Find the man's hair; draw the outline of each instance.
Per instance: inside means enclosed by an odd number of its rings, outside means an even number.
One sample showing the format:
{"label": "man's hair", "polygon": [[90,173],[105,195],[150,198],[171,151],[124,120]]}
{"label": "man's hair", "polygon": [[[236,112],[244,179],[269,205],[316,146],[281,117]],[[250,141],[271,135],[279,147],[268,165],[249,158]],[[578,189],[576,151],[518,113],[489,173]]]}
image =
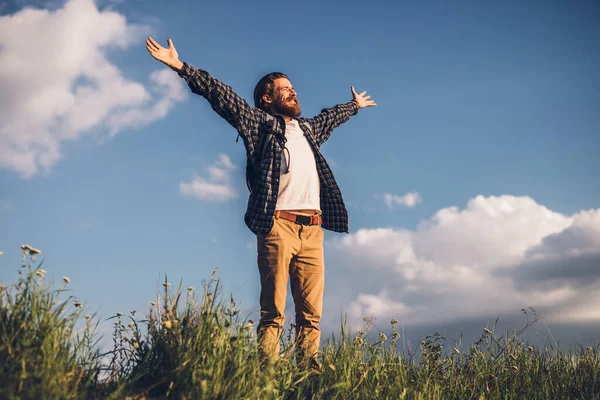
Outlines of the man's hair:
{"label": "man's hair", "polygon": [[266,75],[262,78],[259,81],[256,85],[254,91],[254,102],[256,107],[264,111],[269,112],[270,110],[270,105],[263,100],[264,93],[265,94],[273,95],[274,83],[275,79],[284,78],[289,79],[288,76],[280,72],[273,72]]}

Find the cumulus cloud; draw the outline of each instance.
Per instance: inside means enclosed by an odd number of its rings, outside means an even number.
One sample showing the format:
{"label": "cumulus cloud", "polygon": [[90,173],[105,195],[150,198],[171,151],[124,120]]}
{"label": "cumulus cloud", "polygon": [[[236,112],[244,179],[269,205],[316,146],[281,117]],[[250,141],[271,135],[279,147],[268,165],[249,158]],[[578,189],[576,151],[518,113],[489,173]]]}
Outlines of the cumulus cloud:
{"label": "cumulus cloud", "polygon": [[[485,197],[478,196],[470,200],[464,209],[450,207],[440,210],[414,230],[394,229],[363,229],[342,238],[334,238],[327,246],[331,265],[342,270],[337,285],[347,288],[344,302],[349,305],[349,317],[355,322],[366,316],[397,318],[402,317],[407,325],[440,324],[462,319],[518,312],[522,308],[530,306],[546,311],[549,320],[576,322],[600,321],[597,305],[600,300],[600,209],[585,211],[569,216],[552,211],[529,198],[506,195]],[[337,293],[335,301],[342,300]]]}
{"label": "cumulus cloud", "polygon": [[397,206],[402,206],[406,207],[411,208],[422,202],[422,199],[419,193],[415,192],[409,192],[402,196],[400,196],[388,193],[383,193],[383,199],[386,205],[390,210]]}
{"label": "cumulus cloud", "polygon": [[125,129],[141,127],[165,116],[176,101],[182,100],[187,93],[181,80],[170,70],[154,71],[149,78],[149,90],[141,83],[125,78],[117,66],[108,61],[107,52],[113,49],[124,50],[134,43],[143,43],[142,36],[148,31],[148,27],[128,23],[124,16],[114,11],[100,11],[93,0],[72,0],[52,11],[41,9],[26,8],[14,14],[0,17],[0,140],[0,168],[12,169],[25,178],[47,171],[62,158],[61,143],[76,140],[96,129],[111,136]]}
{"label": "cumulus cloud", "polygon": [[191,182],[180,182],[180,192],[183,196],[196,198],[202,200],[217,202],[227,201],[236,198],[238,195],[231,182],[231,172],[236,168],[227,155],[220,153],[217,161],[212,165],[207,168],[207,177],[203,177],[199,176],[194,178]]}

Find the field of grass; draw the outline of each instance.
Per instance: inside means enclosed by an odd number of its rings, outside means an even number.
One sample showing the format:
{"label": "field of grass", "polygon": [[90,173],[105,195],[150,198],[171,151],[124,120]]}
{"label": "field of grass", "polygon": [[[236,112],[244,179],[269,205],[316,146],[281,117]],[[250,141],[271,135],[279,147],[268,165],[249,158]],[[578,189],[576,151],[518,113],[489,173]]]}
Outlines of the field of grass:
{"label": "field of grass", "polygon": [[318,373],[297,367],[293,358],[293,333],[288,331],[283,336],[282,357],[274,363],[261,362],[256,344],[255,323],[242,319],[234,299],[223,295],[215,274],[203,282],[202,288],[175,288],[165,281],[163,291],[145,315],[119,313],[110,319],[114,325],[112,350],[102,353],[99,344],[97,317],[85,315],[83,305],[65,294],[70,281],[66,277],[59,283],[49,282],[41,265],[34,266],[37,251],[25,245],[16,283],[0,285],[0,399],[137,399],[162,398],[185,399],[514,399],[600,399],[600,350],[598,346],[572,349],[566,352],[554,347],[535,348],[522,341],[519,330],[499,335],[485,327],[476,343],[459,348],[446,345],[444,338],[435,334],[424,339],[416,348],[403,353],[395,346],[401,336],[396,329],[398,322],[391,320],[391,335],[369,340],[368,327],[364,332],[350,333],[342,326],[338,335],[324,340],[321,353],[322,371]]}

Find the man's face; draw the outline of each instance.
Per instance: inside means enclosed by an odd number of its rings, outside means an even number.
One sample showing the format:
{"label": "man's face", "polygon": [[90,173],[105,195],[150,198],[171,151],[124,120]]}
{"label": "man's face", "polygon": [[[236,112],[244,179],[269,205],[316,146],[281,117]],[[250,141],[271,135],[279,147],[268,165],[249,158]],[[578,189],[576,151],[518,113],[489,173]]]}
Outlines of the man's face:
{"label": "man's face", "polygon": [[274,86],[273,95],[271,96],[266,95],[271,101],[271,106],[274,112],[281,115],[296,118],[300,116],[301,110],[299,102],[296,96],[296,93],[289,80],[285,78],[279,78],[274,81]]}

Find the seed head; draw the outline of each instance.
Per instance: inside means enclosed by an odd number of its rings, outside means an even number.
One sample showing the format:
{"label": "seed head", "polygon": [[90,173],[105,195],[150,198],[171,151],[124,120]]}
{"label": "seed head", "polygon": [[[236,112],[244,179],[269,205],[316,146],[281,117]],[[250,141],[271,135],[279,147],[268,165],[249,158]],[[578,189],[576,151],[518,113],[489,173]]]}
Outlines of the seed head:
{"label": "seed head", "polygon": [[66,277],[63,277],[63,281],[66,283],[70,283],[70,278]]}
{"label": "seed head", "polygon": [[88,320],[92,317],[89,315],[85,315],[84,319],[85,318],[87,320]]}
{"label": "seed head", "polygon": [[140,347],[138,342],[134,342],[133,346],[136,350],[137,349]]}
{"label": "seed head", "polygon": [[195,289],[193,286],[191,286],[186,289],[191,292],[192,291]]}
{"label": "seed head", "polygon": [[381,341],[383,342],[387,341],[387,336],[385,334],[381,333],[379,335]]}
{"label": "seed head", "polygon": [[117,312],[116,315],[117,317],[121,317],[123,314],[121,312]]}
{"label": "seed head", "polygon": [[392,319],[391,322],[392,327],[395,328],[396,328],[399,322],[398,320],[394,319]]}
{"label": "seed head", "polygon": [[172,326],[172,322],[169,320],[165,320],[163,323],[164,328],[170,330]]}
{"label": "seed head", "polygon": [[515,354],[510,354],[510,358],[514,360],[517,360],[517,358]]}
{"label": "seed head", "polygon": [[394,331],[392,334],[392,340],[396,340],[400,338],[400,334],[398,332]]}
{"label": "seed head", "polygon": [[135,326],[134,322],[131,322],[127,325],[131,328],[133,328]]}
{"label": "seed head", "polygon": [[43,278],[47,272],[47,271],[43,269],[38,269],[40,270],[37,270],[35,274],[40,277]]}
{"label": "seed head", "polygon": [[152,307],[153,306],[156,306],[156,303],[155,302],[151,302]]}
{"label": "seed head", "polygon": [[487,328],[482,329],[484,330],[484,332],[491,335],[492,333],[492,331],[491,331]]}
{"label": "seed head", "polygon": [[459,348],[458,350],[456,347],[453,347],[453,351],[457,354],[460,354]]}
{"label": "seed head", "polygon": [[74,304],[75,307],[78,308],[83,308],[83,304],[81,302],[77,301]]}
{"label": "seed head", "polygon": [[164,288],[165,287],[167,287],[171,286],[171,284],[167,282],[163,283]]}

